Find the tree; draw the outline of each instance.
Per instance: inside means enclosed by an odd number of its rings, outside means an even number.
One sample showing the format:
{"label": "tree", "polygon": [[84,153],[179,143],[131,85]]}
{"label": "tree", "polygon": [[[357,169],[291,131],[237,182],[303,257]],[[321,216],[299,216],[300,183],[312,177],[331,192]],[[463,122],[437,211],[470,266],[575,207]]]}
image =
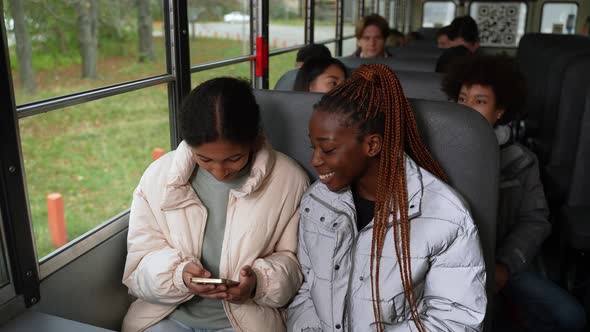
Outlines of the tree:
{"label": "tree", "polygon": [[97,73],[98,41],[98,5],[97,0],[80,0],[78,4],[78,38],[80,46],[80,50],[82,59],[82,78],[86,78],[97,79]]}
{"label": "tree", "polygon": [[138,16],[137,14],[138,23],[139,45],[139,62],[152,61],[155,59],[152,43],[152,18],[150,0],[137,0],[136,2],[138,10]]}
{"label": "tree", "polygon": [[21,85],[21,89],[31,94],[35,92],[35,88],[34,71],[32,63],[32,54],[31,39],[25,24],[25,16],[22,1],[18,0],[10,0],[8,1],[10,8],[12,17],[14,21],[14,27],[16,43],[17,55],[19,62],[19,74]]}

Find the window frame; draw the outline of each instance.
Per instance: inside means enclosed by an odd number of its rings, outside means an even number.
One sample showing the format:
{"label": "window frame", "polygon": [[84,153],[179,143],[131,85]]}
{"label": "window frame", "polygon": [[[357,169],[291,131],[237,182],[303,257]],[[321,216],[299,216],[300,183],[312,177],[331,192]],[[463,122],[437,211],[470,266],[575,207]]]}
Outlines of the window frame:
{"label": "window frame", "polygon": [[541,34],[541,30],[543,25],[543,17],[545,9],[546,4],[557,4],[576,5],[576,18],[574,24],[574,35],[576,30],[578,17],[579,9],[579,2],[575,1],[546,1],[548,2],[544,2],[541,8],[541,10],[539,20],[538,30]]}
{"label": "window frame", "polygon": [[424,1],[422,5],[421,20],[420,26],[421,28],[425,28],[424,26],[424,22],[425,8],[426,4],[431,3],[452,3],[454,6],[454,17],[452,18],[456,18],[457,16],[457,4],[454,2],[456,1],[448,0],[426,0],[428,1]]}

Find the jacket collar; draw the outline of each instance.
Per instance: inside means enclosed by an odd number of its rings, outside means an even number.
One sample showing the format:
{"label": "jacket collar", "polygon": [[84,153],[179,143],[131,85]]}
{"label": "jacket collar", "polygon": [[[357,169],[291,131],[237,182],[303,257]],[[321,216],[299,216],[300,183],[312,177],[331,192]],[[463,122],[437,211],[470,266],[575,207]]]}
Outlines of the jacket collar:
{"label": "jacket collar", "polygon": [[[405,157],[405,164],[408,198],[408,213],[410,219],[420,214],[423,191],[422,172],[419,166],[406,154]],[[310,193],[313,196],[320,199],[329,206],[331,206],[340,211],[356,218],[356,215],[352,193],[350,187],[338,192],[331,192],[322,182],[317,181]],[[399,221],[399,211],[397,218]]]}
{"label": "jacket collar", "polygon": [[[163,210],[170,210],[183,208],[192,204],[202,204],[192,187],[190,183],[190,178],[194,170],[197,166],[194,152],[186,142],[182,141],[175,151],[167,174],[166,184],[164,190],[160,207]],[[251,170],[247,180],[241,188],[231,191],[238,198],[243,197],[257,190],[261,185],[273,169],[276,157],[269,143],[265,143],[262,147],[253,157]]]}

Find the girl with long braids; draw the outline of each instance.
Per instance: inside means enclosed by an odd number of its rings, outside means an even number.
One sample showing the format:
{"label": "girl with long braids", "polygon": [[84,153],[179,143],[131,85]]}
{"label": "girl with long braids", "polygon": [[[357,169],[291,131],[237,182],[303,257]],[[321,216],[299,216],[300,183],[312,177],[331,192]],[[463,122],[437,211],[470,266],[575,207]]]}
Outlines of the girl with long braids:
{"label": "girl with long braids", "polygon": [[485,275],[484,262],[476,228],[466,205],[453,189],[446,184],[446,175],[421,142],[412,111],[395,74],[386,65],[362,65],[349,79],[326,95],[315,105],[309,126],[313,154],[311,162],[318,172],[319,180],[310,187],[301,199],[298,253],[305,282],[288,308],[288,331],[481,331],[486,308]]}

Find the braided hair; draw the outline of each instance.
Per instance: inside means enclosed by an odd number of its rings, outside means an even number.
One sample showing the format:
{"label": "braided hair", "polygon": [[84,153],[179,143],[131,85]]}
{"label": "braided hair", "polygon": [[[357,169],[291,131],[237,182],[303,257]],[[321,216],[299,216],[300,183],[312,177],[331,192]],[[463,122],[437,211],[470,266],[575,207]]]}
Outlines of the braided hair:
{"label": "braided hair", "polygon": [[344,125],[349,127],[357,126],[359,140],[367,134],[378,133],[384,137],[379,162],[377,188],[371,251],[371,284],[374,316],[377,323],[377,332],[382,330],[379,283],[380,259],[382,255],[390,212],[395,216],[399,214],[400,222],[393,222],[395,252],[399,264],[405,299],[404,305],[408,305],[413,320],[419,331],[425,331],[418,313],[416,296],[412,283],[410,252],[410,224],[408,214],[408,198],[405,167],[405,152],[419,165],[446,182],[446,175],[421,142],[417,126],[409,103],[404,94],[399,80],[390,68],[381,64],[367,64],[358,68],[349,79],[324,96],[315,106],[315,110],[340,114]]}

